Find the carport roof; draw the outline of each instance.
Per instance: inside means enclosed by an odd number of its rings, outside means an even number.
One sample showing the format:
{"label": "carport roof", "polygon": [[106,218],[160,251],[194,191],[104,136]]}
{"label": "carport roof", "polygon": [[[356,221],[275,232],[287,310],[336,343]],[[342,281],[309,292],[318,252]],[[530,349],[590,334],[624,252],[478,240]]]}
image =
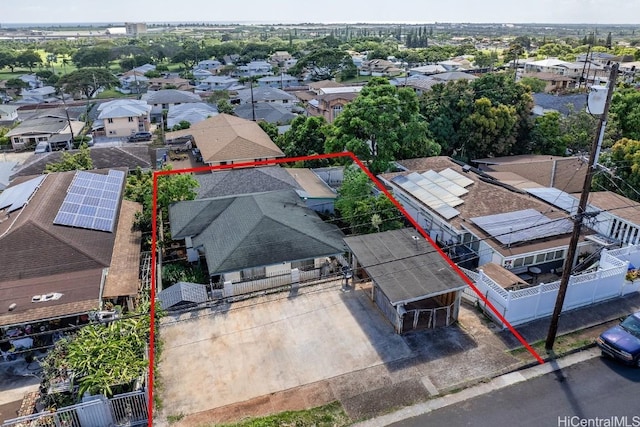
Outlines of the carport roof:
{"label": "carport roof", "polygon": [[363,266],[368,274],[381,289],[393,305],[415,301],[463,289],[467,285],[441,255],[418,233],[412,229],[402,229],[344,238],[345,242],[357,259],[359,264]]}

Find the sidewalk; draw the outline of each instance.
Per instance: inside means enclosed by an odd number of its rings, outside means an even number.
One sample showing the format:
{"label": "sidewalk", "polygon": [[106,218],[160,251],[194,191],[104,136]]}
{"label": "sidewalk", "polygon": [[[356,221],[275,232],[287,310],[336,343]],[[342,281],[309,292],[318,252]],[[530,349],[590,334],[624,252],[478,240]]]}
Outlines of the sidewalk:
{"label": "sidewalk", "polygon": [[[435,401],[449,398],[458,399],[466,394],[455,393],[479,384],[492,383],[505,384],[522,377],[515,374],[491,381],[506,374],[538,365],[533,356],[524,351],[510,352],[522,346],[508,330],[501,330],[472,307],[465,305],[461,308],[458,325],[447,328],[415,332],[402,336],[413,352],[410,357],[279,392],[242,402],[186,416],[176,426],[197,426],[203,423],[221,423],[290,410],[298,410],[322,405],[339,400],[352,420],[372,419],[372,425],[376,425],[374,418],[405,407],[418,409],[400,409],[399,414],[410,413],[413,417],[421,407],[428,408]],[[582,331],[574,334],[583,347],[589,347],[601,331],[616,323],[619,318],[640,309],[640,293],[563,314],[560,319],[558,336]],[[546,339],[549,319],[543,319],[515,328],[530,344]],[[598,353],[593,349],[570,357],[572,360]],[[540,366],[541,372],[550,368],[553,363]],[[544,360],[547,354],[539,354]]]}

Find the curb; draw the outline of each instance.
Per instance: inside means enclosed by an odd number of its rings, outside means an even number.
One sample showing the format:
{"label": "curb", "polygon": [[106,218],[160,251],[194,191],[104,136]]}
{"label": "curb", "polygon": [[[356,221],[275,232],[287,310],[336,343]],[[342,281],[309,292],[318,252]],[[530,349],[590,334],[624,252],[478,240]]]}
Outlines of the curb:
{"label": "curb", "polygon": [[521,367],[504,374],[497,375],[486,382],[482,380],[474,381],[465,388],[459,392],[441,396],[413,405],[403,408],[395,412],[353,424],[358,427],[382,427],[411,418],[494,391],[571,366],[599,356],[599,350],[595,349],[595,345],[588,345],[581,349],[577,349],[562,357],[554,359],[550,359],[549,363],[542,364],[536,363],[531,367]]}

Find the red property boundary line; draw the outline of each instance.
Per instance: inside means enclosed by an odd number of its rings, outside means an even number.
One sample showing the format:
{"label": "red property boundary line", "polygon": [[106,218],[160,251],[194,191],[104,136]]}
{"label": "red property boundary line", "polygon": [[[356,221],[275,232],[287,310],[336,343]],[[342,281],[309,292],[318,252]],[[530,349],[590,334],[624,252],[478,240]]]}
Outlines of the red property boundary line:
{"label": "red property boundary line", "polygon": [[[534,357],[541,364],[546,363],[539,355],[495,307],[479,290],[475,285],[443,251],[417,222],[408,213],[403,207],[357,157],[352,152],[343,152],[318,155],[245,162],[228,165],[209,166],[165,171],[153,171],[153,184],[152,211],[157,213],[158,176],[197,172],[203,172],[217,170],[290,163],[301,161],[316,160],[347,157],[360,167],[377,187],[384,194],[441,256],[460,277],[478,296],[519,341]],[[153,390],[154,374],[153,369],[155,356],[154,352],[155,344],[155,294],[157,257],[155,248],[157,244],[157,214],[152,215],[151,286],[150,336],[148,402],[149,426],[152,426],[153,412]]]}

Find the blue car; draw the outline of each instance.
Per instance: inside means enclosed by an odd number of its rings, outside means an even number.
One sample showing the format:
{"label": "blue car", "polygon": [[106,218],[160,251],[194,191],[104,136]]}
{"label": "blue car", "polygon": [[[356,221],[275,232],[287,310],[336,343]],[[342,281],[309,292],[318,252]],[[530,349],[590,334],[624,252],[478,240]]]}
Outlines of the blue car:
{"label": "blue car", "polygon": [[634,365],[640,368],[640,312],[636,312],[625,319],[619,325],[609,329],[601,334],[595,341],[602,351],[603,356],[609,356],[621,361],[626,364],[630,365]]}

